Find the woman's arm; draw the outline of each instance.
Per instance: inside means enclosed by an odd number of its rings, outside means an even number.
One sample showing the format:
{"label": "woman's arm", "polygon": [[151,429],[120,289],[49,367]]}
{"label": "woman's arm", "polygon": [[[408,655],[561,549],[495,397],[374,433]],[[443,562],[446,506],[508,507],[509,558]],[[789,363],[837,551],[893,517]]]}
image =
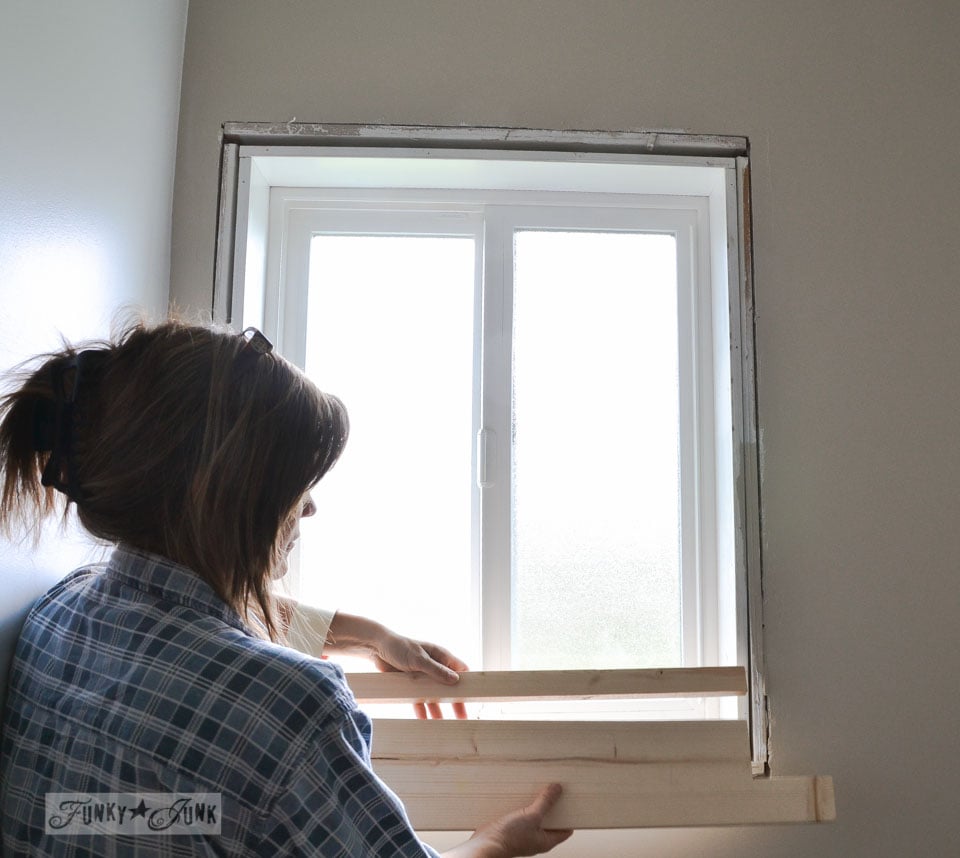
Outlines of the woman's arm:
{"label": "woman's arm", "polygon": [[[368,657],[382,671],[421,672],[442,683],[452,685],[459,681],[459,672],[469,669],[464,662],[439,645],[405,637],[370,619],[337,611],[327,633],[327,650]],[[416,718],[443,718],[439,702],[414,703]],[[464,702],[455,702],[453,706],[454,717],[464,720],[467,716]]]}
{"label": "woman's arm", "polygon": [[326,650],[368,657],[382,671],[422,672],[445,684],[455,684],[459,679],[458,671],[468,670],[467,665],[444,648],[432,643],[414,640],[395,633],[376,621],[338,611],[329,626]]}
{"label": "woman's arm", "polygon": [[[369,658],[382,671],[421,672],[442,683],[452,685],[459,681],[459,672],[469,669],[466,664],[443,647],[429,642],[412,639],[396,633],[379,623],[367,618],[338,611],[333,613],[299,604],[290,599],[280,598],[280,614],[285,626],[289,645],[316,657],[336,652]],[[441,718],[442,714],[439,703],[419,703],[414,705],[417,718]],[[453,703],[454,717],[467,718],[464,703]]]}

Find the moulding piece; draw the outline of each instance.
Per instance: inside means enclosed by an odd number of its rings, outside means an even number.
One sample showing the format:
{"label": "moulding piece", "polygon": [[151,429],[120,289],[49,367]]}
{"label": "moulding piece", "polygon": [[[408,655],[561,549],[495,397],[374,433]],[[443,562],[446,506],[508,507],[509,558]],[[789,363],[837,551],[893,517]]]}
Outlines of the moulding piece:
{"label": "moulding piece", "polygon": [[367,703],[399,703],[429,701],[519,701],[569,699],[584,700],[613,698],[738,696],[747,693],[746,671],[741,667],[685,668],[617,670],[504,671],[471,671],[462,673],[456,686],[444,685],[420,673],[350,673],[347,680],[357,700]]}
{"label": "moulding piece", "polygon": [[470,830],[525,805],[548,782],[562,783],[564,794],[545,820],[545,827],[588,829],[708,826],[827,822],[835,819],[832,779],[825,777],[799,777],[751,778],[746,754],[740,763],[629,763],[606,761],[481,761],[445,760],[423,761],[373,760],[374,770],[401,797],[414,828],[421,830]]}
{"label": "moulding piece", "polygon": [[742,772],[750,744],[747,721],[726,720],[690,721],[576,721],[442,720],[427,722],[407,719],[374,719],[373,760],[443,761],[483,760],[488,761],[603,760],[619,763],[641,762],[646,763],[736,763]]}

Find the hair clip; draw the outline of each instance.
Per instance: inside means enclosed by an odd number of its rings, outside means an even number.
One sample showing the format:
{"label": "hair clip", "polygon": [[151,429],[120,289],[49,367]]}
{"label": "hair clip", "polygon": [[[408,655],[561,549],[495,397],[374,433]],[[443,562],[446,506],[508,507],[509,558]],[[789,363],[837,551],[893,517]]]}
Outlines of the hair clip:
{"label": "hair clip", "polygon": [[248,327],[240,333],[246,342],[245,347],[251,349],[260,355],[270,353],[273,349],[273,345],[263,333],[255,327]]}
{"label": "hair clip", "polygon": [[110,349],[86,349],[54,364],[50,369],[53,401],[42,403],[35,412],[34,447],[39,452],[49,451],[50,455],[41,476],[41,485],[54,488],[75,502],[84,499],[76,477],[75,467],[72,461],[76,418],[75,407],[81,387],[91,374],[99,371],[109,354]]}

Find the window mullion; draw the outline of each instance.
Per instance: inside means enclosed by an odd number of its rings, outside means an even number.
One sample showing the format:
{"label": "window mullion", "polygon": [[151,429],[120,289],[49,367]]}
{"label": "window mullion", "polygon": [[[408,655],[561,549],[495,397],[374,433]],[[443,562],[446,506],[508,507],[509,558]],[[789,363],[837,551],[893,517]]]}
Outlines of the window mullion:
{"label": "window mullion", "polygon": [[271,261],[269,277],[275,277],[276,287],[268,290],[265,302],[263,328],[267,337],[277,344],[279,351],[294,364],[302,368],[305,363],[306,333],[305,329],[309,282],[311,241],[314,231],[307,212],[301,209],[292,209],[281,203],[278,207],[277,216],[283,223],[282,240],[275,259]]}
{"label": "window mullion", "polygon": [[700,666],[702,662],[700,570],[701,538],[700,526],[701,501],[699,488],[701,457],[698,441],[700,412],[696,370],[698,358],[698,347],[696,335],[696,316],[697,300],[693,253],[693,230],[690,226],[676,231],[677,267],[677,294],[679,399],[680,531],[682,644],[683,664],[687,667]]}
{"label": "window mullion", "polygon": [[694,386],[697,398],[697,422],[695,426],[698,470],[697,476],[699,552],[698,561],[700,608],[700,666],[719,664],[720,634],[717,612],[719,597],[717,570],[719,560],[717,548],[717,519],[718,511],[715,444],[714,357],[712,303],[712,279],[710,265],[709,228],[706,211],[700,210],[691,231],[691,248],[692,272],[696,287],[691,327],[696,345],[696,354]]}
{"label": "window mullion", "polygon": [[482,346],[481,428],[478,434],[478,481],[481,497],[481,596],[483,665],[485,669],[507,669],[510,665],[511,641],[511,484],[510,471],[511,415],[512,271],[512,231],[497,207],[487,207],[485,211]]}

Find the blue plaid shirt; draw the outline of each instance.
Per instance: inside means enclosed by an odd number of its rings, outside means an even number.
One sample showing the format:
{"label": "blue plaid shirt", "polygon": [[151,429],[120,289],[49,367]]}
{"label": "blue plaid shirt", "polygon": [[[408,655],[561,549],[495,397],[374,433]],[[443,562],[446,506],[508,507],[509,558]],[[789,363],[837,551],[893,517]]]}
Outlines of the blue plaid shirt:
{"label": "blue plaid shirt", "polygon": [[[165,559],[120,547],[106,565],[74,571],[38,602],[25,622],[11,670],[2,741],[2,831],[4,855],[85,856],[415,856],[437,856],[413,832],[400,801],[370,769],[371,721],[358,708],[339,667],[252,636],[243,622],[196,574]],[[159,795],[219,794],[222,805],[213,809],[220,834],[45,833],[50,820],[45,798],[48,793],[144,795],[149,809]]]}

